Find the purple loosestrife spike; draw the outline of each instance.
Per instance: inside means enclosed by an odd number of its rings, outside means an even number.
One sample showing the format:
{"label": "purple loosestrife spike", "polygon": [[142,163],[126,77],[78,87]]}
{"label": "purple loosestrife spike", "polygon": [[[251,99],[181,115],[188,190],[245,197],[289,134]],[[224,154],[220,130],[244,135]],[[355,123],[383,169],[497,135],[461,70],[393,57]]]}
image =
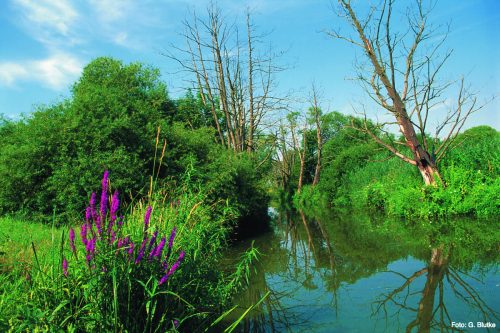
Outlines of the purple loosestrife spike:
{"label": "purple loosestrife spike", "polygon": [[62,263],[62,267],[64,276],[66,276],[67,278],[68,272],[68,263],[65,257],[64,256]]}
{"label": "purple loosestrife spike", "polygon": [[137,257],[135,261],[135,264],[138,264],[142,259],[144,255],[146,243],[147,243],[148,237],[146,236],[143,240],[143,241],[139,250]]}
{"label": "purple loosestrife spike", "polygon": [[169,240],[168,248],[171,249],[173,245],[174,240],[176,235],[176,227],[174,227],[171,233]]}
{"label": "purple loosestrife spike", "polygon": [[75,233],[73,228],[70,228],[69,232],[70,246],[73,253],[76,253],[75,242],[74,244],[75,237]]}
{"label": "purple loosestrife spike", "polygon": [[108,184],[108,180],[109,172],[106,170],[104,173],[102,181],[102,188],[100,206],[100,211],[101,221],[104,221],[106,216],[107,210],[108,197],[107,196]]}
{"label": "purple loosestrife spike", "polygon": [[156,258],[161,258],[161,255],[166,242],[166,238],[164,237],[163,237],[160,242],[158,246],[155,249],[153,256]]}
{"label": "purple loosestrife spike", "polygon": [[98,233],[98,235],[101,235],[102,233],[102,228],[100,216],[98,216],[100,215],[96,216],[95,223]]}
{"label": "purple loosestrife spike", "polygon": [[151,251],[152,248],[154,243],[155,243],[158,233],[157,229],[153,234],[153,235],[149,243],[147,250],[148,252]]}
{"label": "purple loosestrife spike", "polygon": [[95,251],[96,239],[97,238],[93,238],[87,242],[86,248],[87,254],[93,257]]}
{"label": "purple loosestrife spike", "polygon": [[129,245],[128,251],[127,251],[129,256],[129,260],[131,259],[134,251],[135,244],[132,242],[131,241]]}
{"label": "purple loosestrife spike", "polygon": [[86,223],[90,223],[91,217],[92,219],[91,209],[89,205],[86,209],[85,214],[85,221]]}
{"label": "purple loosestrife spike", "polygon": [[167,275],[169,274],[166,274],[159,280],[158,285],[163,285],[161,284],[165,283],[169,276]]}
{"label": "purple loosestrife spike", "polygon": [[145,214],[144,221],[144,230],[145,232],[148,228],[151,214],[152,208],[151,206],[148,206],[147,210]]}
{"label": "purple loosestrife spike", "polygon": [[86,223],[81,225],[81,230],[80,234],[82,242],[84,245],[87,245],[88,241],[87,238],[87,234],[88,226]]}
{"label": "purple loosestrife spike", "polygon": [[[160,280],[158,284],[159,285],[161,285],[166,282],[169,277],[177,270],[180,264],[184,258],[185,256],[185,252],[183,251],[182,250],[177,260],[168,271]],[[164,263],[164,267],[166,266]]]}
{"label": "purple loosestrife spike", "polygon": [[96,202],[96,196],[95,192],[92,192],[89,204],[91,216],[94,221],[97,219]]}
{"label": "purple loosestrife spike", "polygon": [[110,213],[111,219],[114,223],[116,219],[116,213],[119,207],[119,192],[116,190],[113,195],[112,197],[111,204]]}
{"label": "purple loosestrife spike", "polygon": [[178,268],[180,264],[183,261],[185,254],[184,250],[183,252],[182,250],[177,260],[172,266],[169,270],[167,274],[169,276],[171,276]]}
{"label": "purple loosestrife spike", "polygon": [[169,259],[165,258],[162,263],[161,265],[162,265],[163,270],[168,271],[168,260]]}

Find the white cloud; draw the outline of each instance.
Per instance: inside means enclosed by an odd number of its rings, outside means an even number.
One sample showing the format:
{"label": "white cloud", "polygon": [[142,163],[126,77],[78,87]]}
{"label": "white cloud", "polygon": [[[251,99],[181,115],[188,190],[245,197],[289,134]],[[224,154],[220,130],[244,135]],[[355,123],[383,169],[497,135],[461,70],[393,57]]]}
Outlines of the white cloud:
{"label": "white cloud", "polygon": [[117,34],[116,34],[113,39],[114,43],[120,45],[127,46],[128,34],[125,32],[121,32]]}
{"label": "white cloud", "polygon": [[19,81],[36,81],[49,88],[55,90],[63,90],[80,75],[83,65],[81,61],[69,54],[61,53],[56,53],[45,59],[20,62],[8,62],[0,63],[0,85],[12,86]]}
{"label": "white cloud", "polygon": [[34,70],[38,80],[55,90],[59,90],[65,87],[80,75],[83,67],[82,63],[79,60],[68,54],[59,53],[61,54],[56,54],[49,58],[43,60],[31,62],[31,66]]}
{"label": "white cloud", "polygon": [[12,86],[16,80],[27,77],[28,76],[28,72],[26,68],[19,64],[11,62],[7,62],[3,63],[0,63],[0,84],[7,86]]}
{"label": "white cloud", "polygon": [[78,16],[77,11],[72,7],[68,1],[64,0],[13,0],[13,2],[21,11],[28,24],[33,25],[36,27],[31,26],[32,31],[56,33],[67,37],[70,33],[70,28]]}
{"label": "white cloud", "polygon": [[90,3],[94,9],[100,20],[104,22],[113,22],[122,19],[126,18],[131,9],[132,2],[128,0],[90,0]]}

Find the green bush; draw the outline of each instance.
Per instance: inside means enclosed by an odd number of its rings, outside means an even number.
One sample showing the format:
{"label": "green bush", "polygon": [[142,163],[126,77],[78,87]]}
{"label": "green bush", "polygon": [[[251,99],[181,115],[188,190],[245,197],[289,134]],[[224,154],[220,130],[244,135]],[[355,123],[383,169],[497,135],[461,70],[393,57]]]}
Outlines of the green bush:
{"label": "green bush", "polygon": [[151,170],[153,163],[157,127],[165,123],[164,117],[171,105],[165,86],[159,79],[159,71],[136,64],[124,65],[119,61],[107,58],[98,58],[85,67],[82,76],[72,89],[72,97],[67,101],[48,107],[41,107],[33,114],[17,122],[9,122],[3,132],[8,134],[0,145],[0,213],[19,211],[51,215],[53,209],[64,214],[60,215],[62,221],[67,220],[70,214],[75,215],[83,210],[82,202],[88,196],[87,189],[91,187],[94,175],[105,169],[112,170],[117,176],[116,186],[129,189],[133,194],[139,192],[148,182],[143,170]]}
{"label": "green bush", "polygon": [[[180,183],[186,170],[190,170],[190,181],[208,189],[212,202],[227,200],[237,209],[242,217],[258,213],[265,217],[268,199],[263,182],[265,168],[259,170],[253,156],[243,154],[235,155],[216,144],[214,128],[205,126],[208,114],[201,106],[199,100],[189,93],[175,103],[169,99],[165,84],[160,81],[158,70],[136,63],[126,65],[117,60],[106,58],[97,58],[85,67],[81,77],[72,88],[72,95],[68,100],[53,106],[39,108],[35,113],[18,121],[1,120],[0,129],[3,139],[0,143],[0,214],[23,212],[32,217],[39,216],[45,219],[56,211],[57,223],[67,223],[81,214],[95,175],[105,169],[115,174],[113,187],[125,189],[124,201],[129,202],[148,193],[153,176],[157,184]],[[199,118],[194,118],[195,113],[200,113]]]}
{"label": "green bush", "polygon": [[[354,207],[360,209],[369,208],[386,212],[393,215],[429,219],[457,215],[494,216],[500,211],[499,171],[500,159],[500,134],[495,130],[486,126],[480,126],[466,131],[458,136],[455,141],[456,146],[451,149],[439,165],[440,171],[446,186],[424,186],[417,168],[396,158],[386,159],[392,155],[388,153],[377,153],[374,146],[358,143],[339,150],[330,163],[326,162],[319,186],[320,192],[328,194],[334,207]],[[331,149],[328,143],[325,149]],[[369,162],[376,159],[381,162]],[[335,141],[329,144],[333,147]]]}

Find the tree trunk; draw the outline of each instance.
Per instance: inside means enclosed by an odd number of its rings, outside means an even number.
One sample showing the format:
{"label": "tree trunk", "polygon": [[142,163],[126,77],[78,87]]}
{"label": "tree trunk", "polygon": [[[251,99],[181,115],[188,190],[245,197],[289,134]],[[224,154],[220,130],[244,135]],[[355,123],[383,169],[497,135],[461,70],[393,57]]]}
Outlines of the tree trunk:
{"label": "tree trunk", "polygon": [[303,183],[303,179],[305,167],[305,161],[306,143],[307,145],[306,136],[306,130],[304,127],[303,140],[303,147],[301,152],[299,149],[300,165],[300,171],[298,185],[297,192],[300,193]]}
{"label": "tree trunk", "polygon": [[417,321],[419,326],[418,332],[430,332],[430,328],[434,313],[435,293],[439,284],[442,280],[447,268],[447,264],[448,260],[447,255],[445,255],[442,247],[432,249],[432,255],[430,264],[428,268],[427,280],[422,294],[422,298],[419,304],[417,317]]}
{"label": "tree trunk", "polygon": [[248,83],[249,105],[249,115],[248,138],[248,145],[247,147],[248,151],[254,150],[254,145],[253,141],[254,133],[254,105],[253,82],[253,70],[252,47],[251,29],[250,22],[250,15],[247,11],[247,27],[248,59]]}
{"label": "tree trunk", "polygon": [[[388,49],[390,62],[388,67],[377,53],[372,44],[370,40],[365,33],[365,28],[359,21],[351,7],[349,1],[342,0],[341,3],[351,20],[354,27],[358,33],[359,37],[362,42],[362,47],[373,66],[374,71],[373,78],[378,77],[386,91],[389,98],[394,104],[389,106],[386,99],[381,95],[380,88],[372,83],[372,87],[374,87],[376,96],[379,98],[381,104],[395,116],[398,124],[407,144],[413,155],[413,159],[409,159],[401,154],[395,154],[399,157],[417,167],[424,181],[425,185],[436,185],[436,178],[444,185],[435,163],[428,152],[421,146],[416,135],[415,128],[408,115],[405,103],[396,88],[395,81],[395,71],[393,59],[393,49],[389,42]],[[408,67],[412,62],[412,53],[407,60]],[[389,25],[390,12],[392,4],[390,1],[389,6],[389,17],[386,24]],[[387,74],[387,68],[391,76],[390,80]],[[404,97],[407,92],[403,92]],[[394,148],[389,150],[394,152]],[[381,143],[381,140],[376,141]],[[388,146],[383,144],[386,148]]]}
{"label": "tree trunk", "polygon": [[442,186],[444,185],[436,164],[430,155],[422,146],[418,140],[413,126],[403,106],[398,113],[399,116],[397,120],[400,127],[400,130],[404,137],[407,145],[413,153],[415,164],[419,171],[424,181],[425,185],[435,185],[438,180]]}
{"label": "tree trunk", "polygon": [[312,185],[314,186],[319,182],[321,167],[321,161],[322,145],[322,141],[321,128],[319,118],[319,110],[316,110],[316,116],[315,114],[316,119],[317,135],[317,149],[318,147],[317,154],[317,162],[315,170],[315,173]]}

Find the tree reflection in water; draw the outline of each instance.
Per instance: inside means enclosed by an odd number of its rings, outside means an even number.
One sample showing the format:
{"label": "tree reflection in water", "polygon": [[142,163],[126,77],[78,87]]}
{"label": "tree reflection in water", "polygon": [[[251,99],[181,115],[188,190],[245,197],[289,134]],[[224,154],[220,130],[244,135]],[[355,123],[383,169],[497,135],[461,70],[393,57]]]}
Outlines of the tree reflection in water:
{"label": "tree reflection in water", "polygon": [[[426,267],[415,272],[409,277],[395,271],[387,271],[403,278],[404,283],[389,293],[382,295],[380,299],[375,302],[376,307],[374,315],[383,310],[386,320],[398,315],[401,310],[416,312],[416,318],[406,326],[406,332],[424,332],[437,331],[444,332],[457,330],[451,326],[451,322],[458,320],[451,317],[445,302],[445,288],[449,287],[456,298],[466,303],[471,308],[477,309],[483,318],[475,318],[474,323],[478,320],[485,322],[499,322],[499,315],[484,302],[480,295],[461,275],[471,276],[457,269],[453,269],[450,264],[450,250],[446,250],[445,245],[431,249],[431,257]],[[422,275],[426,276],[424,288],[420,292],[421,296],[417,308],[408,300],[418,292],[412,290],[412,285]],[[389,314],[387,308],[388,302],[397,305],[398,309],[393,316]]]}
{"label": "tree reflection in water", "polygon": [[[247,315],[236,331],[243,332],[336,332],[363,331],[373,327],[372,332],[400,331],[413,332],[452,331],[451,322],[465,319],[452,316],[465,313],[479,313],[470,321],[499,322],[498,314],[483,300],[484,290],[478,293],[475,281],[479,279],[481,268],[485,269],[486,274],[492,274],[491,264],[495,265],[498,257],[497,245],[493,244],[489,249],[457,247],[456,242],[447,242],[440,238],[432,242],[427,230],[421,234],[404,226],[399,221],[395,224],[384,219],[378,220],[368,216],[342,218],[328,216],[309,218],[304,212],[280,211],[274,220],[275,226],[274,231],[256,240],[256,245],[263,255],[257,264],[248,289],[235,299],[240,308],[240,312],[234,313],[228,322],[237,318],[247,309],[261,300],[264,295],[270,294]],[[380,289],[390,290],[380,295]],[[420,262],[423,267],[418,269]]]}

